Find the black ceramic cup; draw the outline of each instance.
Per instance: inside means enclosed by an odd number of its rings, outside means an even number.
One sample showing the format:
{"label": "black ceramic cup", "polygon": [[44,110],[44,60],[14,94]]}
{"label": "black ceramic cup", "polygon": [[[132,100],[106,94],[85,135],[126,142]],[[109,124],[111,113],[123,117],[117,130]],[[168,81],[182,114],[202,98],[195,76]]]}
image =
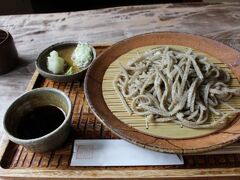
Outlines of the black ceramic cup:
{"label": "black ceramic cup", "polygon": [[0,74],[4,74],[8,72],[14,68],[17,65],[18,61],[18,54],[12,37],[10,33],[4,30],[0,29]]}

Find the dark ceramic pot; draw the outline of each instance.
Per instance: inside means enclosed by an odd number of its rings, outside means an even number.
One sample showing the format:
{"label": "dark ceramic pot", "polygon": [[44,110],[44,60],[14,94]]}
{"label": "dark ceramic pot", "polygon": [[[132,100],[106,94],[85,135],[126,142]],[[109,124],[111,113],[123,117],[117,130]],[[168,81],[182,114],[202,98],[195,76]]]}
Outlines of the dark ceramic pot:
{"label": "dark ceramic pot", "polygon": [[0,74],[3,74],[8,72],[14,68],[17,65],[18,61],[18,54],[12,37],[10,33],[4,30],[0,29]]}

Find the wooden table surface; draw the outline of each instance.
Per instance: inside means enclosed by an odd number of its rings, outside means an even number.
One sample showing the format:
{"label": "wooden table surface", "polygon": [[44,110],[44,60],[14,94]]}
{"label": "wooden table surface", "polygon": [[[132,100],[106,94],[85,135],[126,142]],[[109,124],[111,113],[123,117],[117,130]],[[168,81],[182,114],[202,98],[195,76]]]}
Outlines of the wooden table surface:
{"label": "wooden table surface", "polygon": [[[138,34],[157,31],[172,31],[198,34],[218,40],[240,50],[240,3],[200,4],[193,4],[172,4],[150,5],[112,8],[77,12],[56,13],[44,14],[19,15],[5,16],[0,16],[0,28],[6,29],[13,35],[21,62],[18,67],[9,73],[0,76],[0,119],[3,119],[4,112],[13,100],[18,96],[25,91],[27,85],[35,69],[34,62],[40,52],[50,45],[60,41],[72,40],[87,41],[94,44],[110,44],[118,41]],[[0,128],[0,138],[2,135],[2,122]]]}

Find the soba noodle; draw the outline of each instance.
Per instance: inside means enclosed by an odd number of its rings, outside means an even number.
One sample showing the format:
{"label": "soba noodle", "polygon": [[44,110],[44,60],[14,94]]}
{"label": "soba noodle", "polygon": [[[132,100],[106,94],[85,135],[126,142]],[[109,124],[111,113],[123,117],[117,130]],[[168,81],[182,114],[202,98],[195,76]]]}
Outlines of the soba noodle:
{"label": "soba noodle", "polygon": [[[207,57],[195,54],[190,48],[186,51],[181,51],[173,48],[165,47],[159,47],[146,52],[143,55],[136,58],[125,67],[120,64],[120,68],[121,70],[114,80],[114,87],[121,101],[127,112],[131,115],[132,113],[146,117],[146,128],[148,128],[148,121],[159,122],[175,122],[183,126],[190,128],[219,128],[224,126],[229,122],[228,117],[235,115],[240,111],[225,103],[234,95],[240,96],[240,89],[233,89],[228,87],[231,78],[229,74],[208,61]],[[232,111],[224,114],[216,109],[217,106],[222,103]],[[217,115],[222,117],[215,121],[209,122],[208,119],[210,113]],[[130,100],[131,103],[129,107],[126,99]]]}

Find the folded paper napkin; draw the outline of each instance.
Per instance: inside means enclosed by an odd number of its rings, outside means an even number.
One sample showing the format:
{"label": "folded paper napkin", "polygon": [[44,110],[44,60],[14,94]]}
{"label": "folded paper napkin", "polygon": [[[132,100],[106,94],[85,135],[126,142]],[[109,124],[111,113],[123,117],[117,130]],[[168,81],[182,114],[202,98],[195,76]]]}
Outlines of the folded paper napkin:
{"label": "folded paper napkin", "polygon": [[89,140],[75,140],[74,145],[73,155],[71,161],[71,166],[140,166],[163,165],[180,165],[184,164],[182,156],[174,154],[163,153],[157,152],[140,147],[127,142],[123,140],[93,140],[87,139]]}

